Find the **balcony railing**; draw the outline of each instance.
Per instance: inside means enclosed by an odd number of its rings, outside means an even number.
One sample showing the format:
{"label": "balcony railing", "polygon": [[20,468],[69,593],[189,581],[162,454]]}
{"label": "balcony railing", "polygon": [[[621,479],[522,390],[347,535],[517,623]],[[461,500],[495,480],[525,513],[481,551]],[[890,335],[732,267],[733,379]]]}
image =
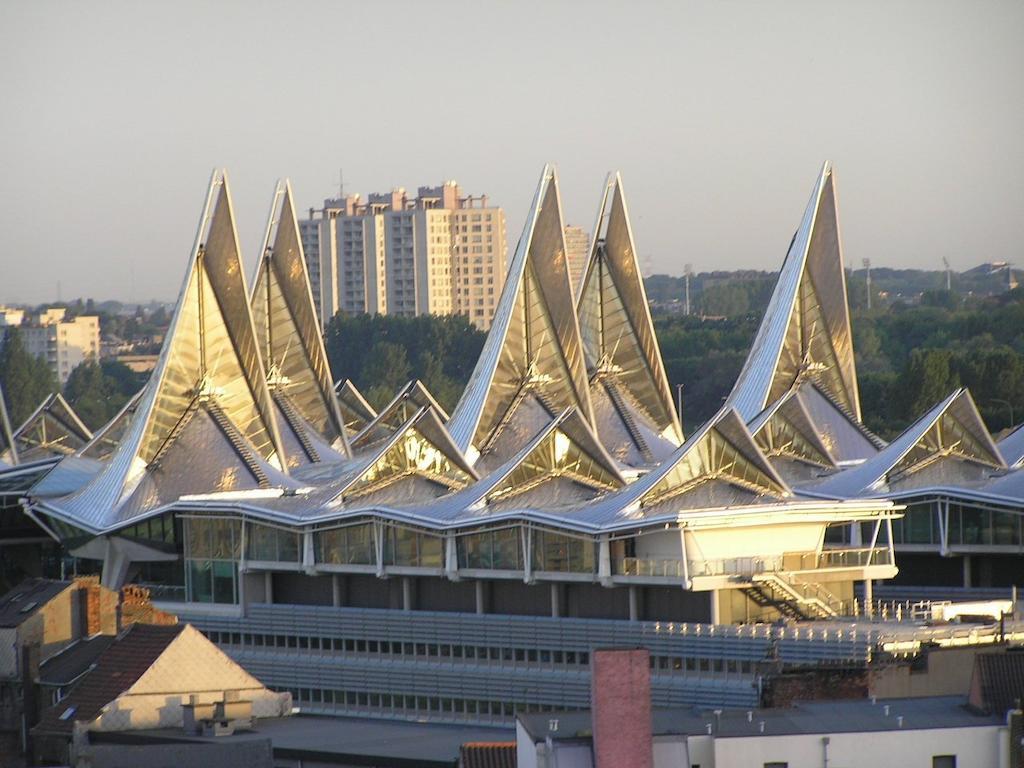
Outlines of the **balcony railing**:
{"label": "balcony railing", "polygon": [[800,568],[786,568],[792,570],[814,570],[859,567],[875,565],[892,565],[891,553],[887,547],[875,547],[877,548],[843,549],[825,549],[820,554],[814,553],[803,553],[800,557]]}
{"label": "balcony railing", "polygon": [[782,571],[784,555],[775,555],[773,556],[761,556],[707,560],[690,561],[690,577],[731,576],[739,575],[748,577],[761,573]]}
{"label": "balcony railing", "polygon": [[762,573],[811,571],[866,567],[876,565],[892,565],[892,557],[887,547],[853,549],[827,549],[820,552],[792,552],[775,555],[690,561],[689,572],[691,577],[716,576],[743,576],[748,578]]}
{"label": "balcony railing", "polygon": [[645,558],[626,557],[613,560],[613,575],[640,577],[658,577],[678,579],[685,577],[684,565],[681,559],[653,559]]}

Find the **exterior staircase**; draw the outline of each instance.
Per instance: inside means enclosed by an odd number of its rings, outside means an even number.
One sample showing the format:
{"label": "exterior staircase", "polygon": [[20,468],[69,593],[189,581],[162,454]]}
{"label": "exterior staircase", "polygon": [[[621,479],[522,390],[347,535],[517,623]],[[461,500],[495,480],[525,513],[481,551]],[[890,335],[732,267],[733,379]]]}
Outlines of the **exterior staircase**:
{"label": "exterior staircase", "polygon": [[840,602],[828,590],[818,584],[804,583],[798,584],[791,582],[779,573],[766,572],[754,575],[750,586],[742,590],[747,597],[758,606],[775,608],[782,615],[788,618],[801,620],[817,618],[832,618],[837,616],[838,612],[834,606]]}

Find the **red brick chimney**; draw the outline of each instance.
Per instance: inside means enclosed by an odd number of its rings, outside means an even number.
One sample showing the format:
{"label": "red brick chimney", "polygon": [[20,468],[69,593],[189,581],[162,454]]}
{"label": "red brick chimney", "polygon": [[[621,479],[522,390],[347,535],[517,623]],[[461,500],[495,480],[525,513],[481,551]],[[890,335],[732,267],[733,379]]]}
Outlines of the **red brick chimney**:
{"label": "red brick chimney", "polygon": [[653,768],[653,758],[649,661],[649,652],[645,649],[607,649],[593,651],[591,669],[592,680],[591,703],[595,768]]}

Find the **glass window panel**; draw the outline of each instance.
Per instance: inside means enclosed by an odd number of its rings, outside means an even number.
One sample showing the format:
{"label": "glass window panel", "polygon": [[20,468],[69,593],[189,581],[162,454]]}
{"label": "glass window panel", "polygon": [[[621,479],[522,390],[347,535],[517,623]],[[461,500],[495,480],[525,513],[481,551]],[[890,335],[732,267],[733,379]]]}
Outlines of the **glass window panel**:
{"label": "glass window panel", "polygon": [[993,539],[993,544],[1000,545],[1019,545],[1020,541],[1020,533],[1019,524],[1020,518],[1017,514],[1005,512],[992,513],[992,519],[993,525],[992,529]]}
{"label": "glass window panel", "polygon": [[190,560],[188,565],[190,600],[194,602],[202,602],[206,603],[213,602],[213,590],[211,564],[209,560]]}
{"label": "glass window panel", "polygon": [[967,508],[962,511],[963,529],[963,544],[967,545],[978,544],[991,544],[991,534],[990,513],[986,511]]}
{"label": "glass window panel", "polygon": [[219,603],[236,603],[235,585],[236,565],[232,562],[215,561],[212,565],[213,581],[213,601]]}
{"label": "glass window panel", "polygon": [[932,529],[934,516],[930,508],[919,508],[917,509],[908,509],[904,519],[904,533],[906,543],[932,543],[936,540],[933,536]]}

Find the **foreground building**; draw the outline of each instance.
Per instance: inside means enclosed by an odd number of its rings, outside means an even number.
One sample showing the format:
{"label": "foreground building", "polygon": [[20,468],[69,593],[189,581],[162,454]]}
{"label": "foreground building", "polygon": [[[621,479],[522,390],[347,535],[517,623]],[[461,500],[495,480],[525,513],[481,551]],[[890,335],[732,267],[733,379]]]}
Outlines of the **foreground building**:
{"label": "foreground building", "polygon": [[[886,643],[879,627],[795,631],[753,623],[856,614],[855,586],[895,577],[894,530],[902,510],[872,482],[848,492],[846,480],[889,451],[860,421],[832,175],[827,165],[815,187],[748,363],[722,411],[686,438],[675,412],[639,271],[622,180],[613,173],[605,185],[594,241],[577,297],[571,287],[557,174],[545,167],[498,301],[487,340],[465,392],[449,417],[420,382],[410,382],[377,414],[348,382],[331,387],[289,189],[278,187],[254,289],[246,287],[226,177],[215,173],[165,348],[146,388],[87,448],[59,462],[0,475],[0,498],[75,556],[100,561],[105,585],[141,580],[173,600],[173,612],[196,625],[251,672],[313,712],[509,723],[515,711],[587,706],[589,653],[601,645],[647,646],[656,660],[650,688],[655,705],[756,705],[761,665],[829,659],[864,665]],[[927,439],[914,461],[952,454]],[[969,420],[969,409],[956,408],[953,421]]]}

